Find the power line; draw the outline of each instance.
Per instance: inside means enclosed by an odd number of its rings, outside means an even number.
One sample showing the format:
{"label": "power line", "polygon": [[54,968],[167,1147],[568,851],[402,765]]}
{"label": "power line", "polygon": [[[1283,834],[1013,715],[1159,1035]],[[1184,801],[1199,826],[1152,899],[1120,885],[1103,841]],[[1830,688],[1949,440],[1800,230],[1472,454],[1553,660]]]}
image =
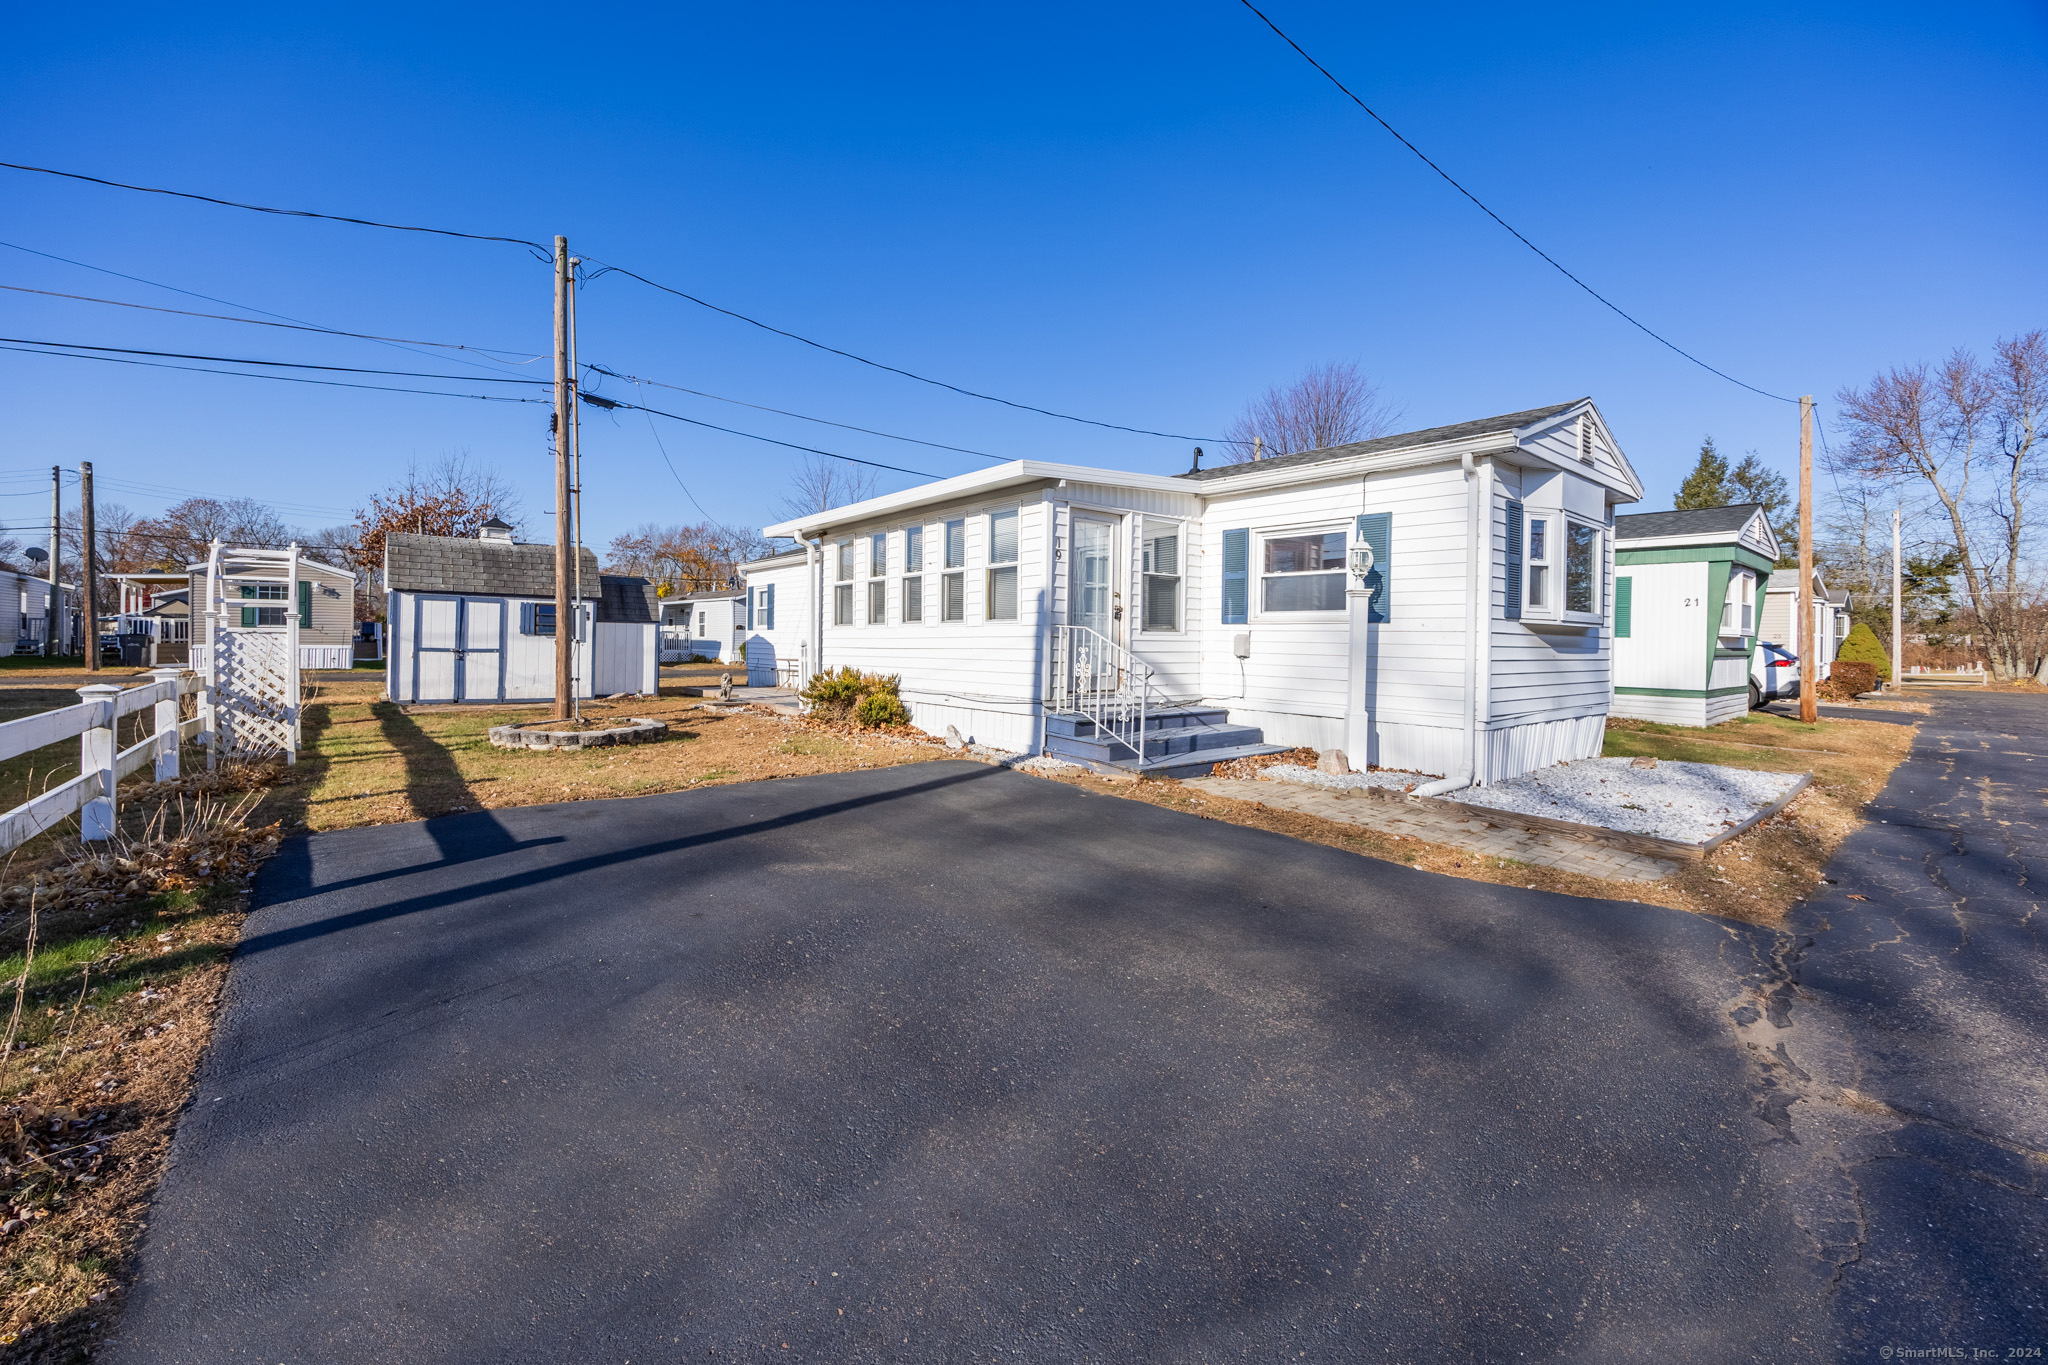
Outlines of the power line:
{"label": "power line", "polygon": [[[494,352],[512,355],[528,354],[509,348],[486,348],[457,343],[448,343],[365,334],[309,324],[222,315],[85,296],[0,283],[0,289],[16,292],[191,317],[278,328],[412,346],[426,346],[487,354]],[[496,361],[502,364],[527,364],[542,357],[530,356],[526,361]]]}
{"label": "power line", "polygon": [[[170,292],[304,326],[315,326],[305,320],[169,285],[122,272],[0,240],[0,246],[90,271],[108,275]],[[398,341],[380,340],[379,344],[389,345],[402,350],[412,350],[411,346]],[[478,354],[495,364],[511,364],[478,350]],[[481,369],[483,365],[475,361],[460,360]]]}
{"label": "power line", "polygon": [[880,431],[725,397],[676,385],[620,373],[597,364],[587,364],[583,367],[598,374],[641,385],[650,385],[726,403],[855,432],[1001,462],[1014,458]]}
{"label": "power line", "polygon": [[1190,436],[1139,428],[1072,415],[975,391],[864,357],[783,329],[652,280],[631,270],[585,257],[587,263],[599,266],[599,270],[585,276],[586,281],[608,272],[617,272],[648,286],[774,334],[852,361],[972,398],[1055,418],[1105,429],[1183,441],[1220,441],[1224,438]]}
{"label": "power line", "polygon": [[1706,363],[1645,325],[1597,291],[1540,248],[1479,199],[1383,118],[1249,0],[1240,2],[1351,101],[1481,211],[1583,291],[1652,339],[1699,367],[1742,388],[1777,401],[1795,403],[1799,400],[1771,393],[1740,380]]}
{"label": "power line", "polygon": [[[695,497],[693,493],[684,482],[666,452],[665,445],[661,440],[649,410],[642,408],[643,416],[647,422],[651,435],[664,462],[672,476],[697,510],[710,521],[716,522],[717,518],[712,517]],[[643,384],[647,381],[633,381]]]}
{"label": "power line", "polygon": [[440,228],[398,224],[312,211],[261,206],[184,191],[135,185],[72,172],[22,164],[0,161],[0,167],[76,180],[108,187],[185,199],[265,214],[332,221],[384,229],[428,234],[468,240],[500,242],[525,246],[541,252],[551,261],[553,254],[539,243],[514,237],[471,233]]}
{"label": "power line", "polygon": [[715,431],[839,460],[928,479],[940,479],[944,476],[857,458],[834,452],[724,427],[662,410],[594,395],[579,390],[579,397],[585,402],[602,409],[622,409],[635,410]]}
{"label": "power line", "polygon": [[141,356],[205,361],[218,363],[376,375],[522,385],[551,386],[551,381],[526,378],[432,373],[217,356],[59,342],[37,339],[0,337],[0,341],[25,346],[59,347],[67,349]]}
{"label": "power line", "polygon": [[[499,395],[460,394],[395,386],[374,385],[279,374],[256,374],[109,355],[82,355],[72,351],[42,349],[30,346],[0,344],[0,350],[65,358],[125,364],[228,376],[378,391],[513,403],[548,404],[549,399]],[[474,378],[470,376],[456,376],[463,379]]]}

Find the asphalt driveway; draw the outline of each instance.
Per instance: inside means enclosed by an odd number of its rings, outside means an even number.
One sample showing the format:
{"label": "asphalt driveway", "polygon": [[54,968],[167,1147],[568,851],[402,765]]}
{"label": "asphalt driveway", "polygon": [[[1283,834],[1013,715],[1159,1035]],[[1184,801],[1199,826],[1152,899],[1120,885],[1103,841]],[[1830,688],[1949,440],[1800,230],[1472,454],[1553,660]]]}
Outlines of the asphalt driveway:
{"label": "asphalt driveway", "polygon": [[1633,903],[1585,901],[1443,878],[975,764],[943,763],[344,831],[293,842],[266,869],[195,1106],[181,1129],[113,1356],[123,1362],[648,1361],[740,1356],[824,1360],[1771,1360],[1840,1358],[1846,1256],[1825,1216],[1837,1189],[1789,1126],[1790,1075],[1771,1060],[1776,1036],[1823,1037],[1790,977],[1824,962],[1788,936]]}

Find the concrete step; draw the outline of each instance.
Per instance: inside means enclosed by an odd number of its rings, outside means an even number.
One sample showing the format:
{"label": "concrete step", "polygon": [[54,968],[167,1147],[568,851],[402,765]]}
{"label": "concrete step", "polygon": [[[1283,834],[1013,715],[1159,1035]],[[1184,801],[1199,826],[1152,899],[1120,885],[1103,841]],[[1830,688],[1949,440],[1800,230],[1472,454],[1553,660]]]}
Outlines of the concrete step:
{"label": "concrete step", "polygon": [[1216,765],[1242,758],[1285,752],[1288,746],[1258,743],[1225,748],[1203,750],[1148,767],[1144,770],[1145,776],[1181,779],[1210,775]]}
{"label": "concrete step", "polygon": [[[1151,761],[1219,749],[1237,748],[1263,743],[1263,732],[1255,727],[1236,725],[1218,725],[1206,727],[1182,727],[1146,732],[1142,741],[1146,760]],[[1045,740],[1045,751],[1056,756],[1068,756],[1100,762],[1119,762],[1136,757],[1132,747],[1105,734],[1061,735],[1049,733]]]}
{"label": "concrete step", "polygon": [[[1146,713],[1145,730],[1149,733],[1181,729],[1224,725],[1228,723],[1227,712],[1223,707],[1184,707],[1162,708]],[[1081,716],[1068,714],[1054,714],[1046,717],[1046,732],[1048,736],[1091,738],[1096,728],[1092,722]]]}

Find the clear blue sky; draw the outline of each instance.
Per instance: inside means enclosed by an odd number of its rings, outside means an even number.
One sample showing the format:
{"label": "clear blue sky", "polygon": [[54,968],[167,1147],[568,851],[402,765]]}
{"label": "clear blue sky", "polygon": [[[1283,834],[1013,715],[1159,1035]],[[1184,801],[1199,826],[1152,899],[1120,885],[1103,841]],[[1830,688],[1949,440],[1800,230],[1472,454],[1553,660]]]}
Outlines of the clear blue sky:
{"label": "clear blue sky", "polygon": [[[32,7],[12,17],[0,93],[1,158],[271,204],[540,239],[566,232],[573,248],[849,350],[1020,401],[1166,431],[1215,435],[1254,393],[1325,359],[1357,360],[1421,427],[1593,394],[1648,484],[1646,507],[1666,507],[1703,434],[1792,468],[1797,414],[1685,364],[1576,290],[1437,179],[1231,0],[1168,5],[535,7]],[[1696,7],[1373,7],[1272,0],[1268,12],[1422,148],[1568,267],[1675,342],[1762,389],[1823,397],[1882,368],[2048,324],[2048,13],[2039,4]],[[103,479],[276,500],[307,524],[337,521],[414,460],[464,448],[518,483],[534,536],[552,502],[543,408],[279,384],[3,353],[5,472],[93,460]],[[544,351],[550,275],[520,248],[280,219],[0,171],[0,240],[335,328]],[[1189,442],[1117,435],[973,402],[797,346],[610,275],[583,291],[583,359],[718,394],[996,453],[1168,472],[1187,467]],[[405,369],[462,370],[387,346],[4,294],[5,336]],[[697,520],[637,414],[585,421],[590,540],[645,521]],[[795,454],[662,422],[661,438],[706,513],[755,526],[772,518]],[[710,421],[945,475],[986,463],[663,392],[655,404]],[[0,248],[0,283],[202,309],[165,291]],[[34,495],[0,499],[6,525],[42,515]],[[105,495],[147,513],[166,498],[114,488]]]}

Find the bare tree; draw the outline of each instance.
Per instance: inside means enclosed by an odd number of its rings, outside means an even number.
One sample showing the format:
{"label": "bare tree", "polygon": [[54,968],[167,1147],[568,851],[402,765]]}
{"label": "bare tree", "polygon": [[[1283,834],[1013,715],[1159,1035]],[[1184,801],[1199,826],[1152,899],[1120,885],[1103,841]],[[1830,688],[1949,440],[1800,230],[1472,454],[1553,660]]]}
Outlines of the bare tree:
{"label": "bare tree", "polygon": [[807,457],[790,478],[790,491],[781,501],[782,510],[791,518],[802,517],[858,502],[874,495],[879,485],[878,470],[818,456]]}
{"label": "bare tree", "polygon": [[1838,396],[1848,440],[1834,452],[1837,473],[1924,494],[1966,591],[1965,609],[1983,638],[1993,672],[2003,680],[2027,676],[2039,668],[2044,652],[2041,566],[2030,561],[2024,532],[2030,502],[2040,493],[2043,477],[2043,427],[2048,424],[2048,334],[2038,331],[1998,342],[1996,359],[1987,364],[1960,348],[1938,366],[1895,367],[1861,388],[1845,388]]}
{"label": "bare tree", "polygon": [[350,564],[373,575],[381,572],[385,536],[393,531],[456,537],[474,537],[486,520],[496,517],[518,529],[520,505],[516,492],[497,472],[461,451],[448,453],[430,467],[409,465],[404,478],[371,497],[368,507],[357,510],[355,526],[340,538],[349,542]]}
{"label": "bare tree", "polygon": [[768,543],[756,532],[706,522],[693,525],[665,526],[649,523],[614,538],[607,550],[606,572],[644,576],[656,582],[663,595],[730,588],[738,582],[738,566],[766,553]]}
{"label": "bare tree", "polygon": [[1332,362],[1311,368],[1290,386],[1270,388],[1232,423],[1221,458],[1228,464],[1363,441],[1392,432],[1402,415],[1402,409],[1384,396],[1379,387],[1352,362]]}

